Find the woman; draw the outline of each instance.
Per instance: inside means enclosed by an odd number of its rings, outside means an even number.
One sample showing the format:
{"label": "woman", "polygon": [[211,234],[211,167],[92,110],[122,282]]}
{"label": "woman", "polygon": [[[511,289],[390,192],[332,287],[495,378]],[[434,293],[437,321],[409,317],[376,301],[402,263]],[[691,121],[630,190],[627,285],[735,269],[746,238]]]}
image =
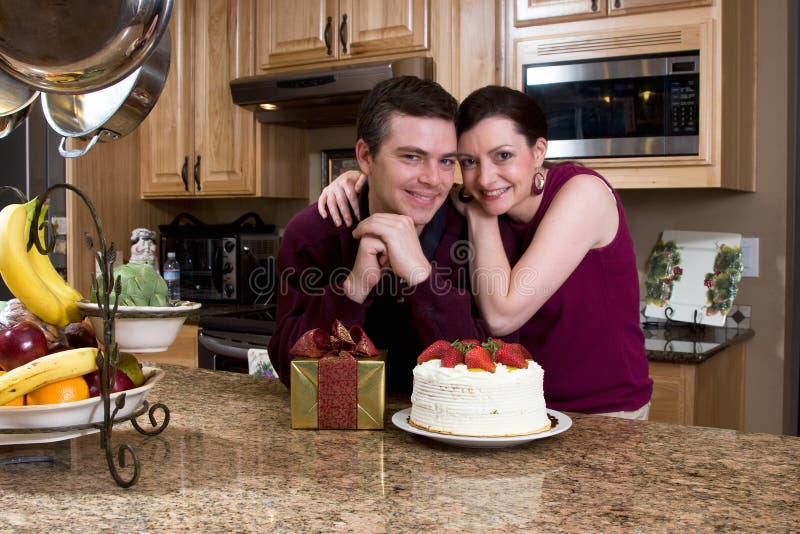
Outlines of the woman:
{"label": "woman", "polygon": [[[519,330],[520,339],[545,371],[545,395],[549,408],[647,419],[652,388],[639,320],[639,289],[633,245],[619,198],[607,182],[596,172],[572,163],[545,167],[547,124],[539,105],[522,92],[491,85],[474,92],[459,107],[458,129],[459,157],[466,193],[460,192],[474,253],[471,264],[474,293],[481,312],[495,335],[504,335]],[[357,183],[352,175],[337,181],[319,200],[320,213],[334,212],[347,195],[351,204]],[[504,254],[498,224],[509,224],[517,237],[522,254],[512,267]]]}

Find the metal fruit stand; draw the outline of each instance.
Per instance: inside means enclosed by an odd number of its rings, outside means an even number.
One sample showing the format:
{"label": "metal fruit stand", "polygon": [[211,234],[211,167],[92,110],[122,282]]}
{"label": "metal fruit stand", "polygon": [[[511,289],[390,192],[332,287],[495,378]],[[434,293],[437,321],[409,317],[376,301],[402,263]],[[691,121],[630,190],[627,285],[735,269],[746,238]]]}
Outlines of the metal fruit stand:
{"label": "metal fruit stand", "polygon": [[[120,418],[116,415],[125,407],[126,395],[124,391],[116,396],[112,409],[111,394],[116,378],[119,352],[114,333],[118,298],[121,291],[120,277],[113,279],[113,267],[116,257],[116,249],[113,243],[107,245],[97,212],[91,200],[78,188],[70,184],[57,184],[50,187],[37,199],[28,241],[28,249],[35,246],[40,253],[48,254],[54,246],[53,232],[47,232],[51,238],[42,243],[39,238],[39,228],[35,223],[39,218],[43,207],[52,192],[59,188],[67,189],[78,195],[89,209],[99,244],[99,250],[95,250],[94,241],[88,232],[84,234],[86,244],[93,252],[100,269],[102,288],[98,287],[96,279],[92,284],[92,292],[98,304],[103,322],[102,345],[98,350],[97,363],[100,379],[100,400],[103,405],[103,421],[70,426],[45,428],[7,429],[0,428],[0,434],[19,434],[65,432],[92,429],[100,430],[100,448],[104,451],[109,470],[116,483],[121,487],[129,487],[137,483],[141,470],[141,463],[134,447],[126,443],[119,445],[115,459],[111,441],[114,425],[127,421],[141,434],[152,436],[159,434],[168,426],[170,415],[168,407],[162,403],[149,404],[146,400],[129,415]],[[55,458],[45,455],[35,456],[19,456],[0,459],[0,465],[34,462],[52,462]],[[28,202],[25,196],[19,189],[7,186],[0,186],[0,192],[9,191],[15,193],[22,203]],[[149,428],[144,427],[136,420],[147,413],[149,421]],[[50,222],[44,222],[41,226],[49,226]],[[115,296],[111,305],[111,293]]]}

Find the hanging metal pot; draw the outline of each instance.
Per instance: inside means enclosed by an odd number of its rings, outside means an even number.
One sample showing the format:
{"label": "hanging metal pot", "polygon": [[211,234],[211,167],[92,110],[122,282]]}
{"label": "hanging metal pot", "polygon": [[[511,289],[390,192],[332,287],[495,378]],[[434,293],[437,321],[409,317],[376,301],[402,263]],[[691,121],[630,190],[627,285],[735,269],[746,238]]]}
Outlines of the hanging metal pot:
{"label": "hanging metal pot", "polygon": [[14,79],[0,71],[0,138],[3,138],[10,134],[18,125],[25,121],[39,93],[26,85]]}
{"label": "hanging metal pot", "polygon": [[[63,137],[59,147],[60,154],[65,157],[72,158],[84,155],[99,141],[107,142],[121,138],[134,130],[144,119],[154,106],[164,86],[169,69],[171,48],[169,31],[167,31],[153,54],[147,59],[143,65],[114,85],[94,92],[76,95],[42,94],[42,104],[45,117],[51,128]],[[65,145],[67,138],[76,138],[89,142],[83,148],[68,150]]]}
{"label": "hanging metal pot", "polygon": [[1,0],[0,5],[0,69],[33,88],[47,93],[76,94],[99,90],[121,80],[141,65],[154,52],[166,30],[174,0]]}

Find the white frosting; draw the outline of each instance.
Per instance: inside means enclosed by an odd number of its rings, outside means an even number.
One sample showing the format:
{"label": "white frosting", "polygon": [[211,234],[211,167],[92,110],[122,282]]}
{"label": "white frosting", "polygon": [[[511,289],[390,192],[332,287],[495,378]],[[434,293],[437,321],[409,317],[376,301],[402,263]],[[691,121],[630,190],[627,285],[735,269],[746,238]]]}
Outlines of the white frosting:
{"label": "white frosting", "polygon": [[543,392],[543,369],[534,361],[528,360],[528,369],[510,368],[502,364],[496,364],[496,372],[469,370],[466,365],[460,364],[452,368],[442,368],[440,359],[433,359],[416,366],[413,371],[414,381],[410,422],[415,425],[432,431],[469,436],[505,436],[529,434],[549,428]]}

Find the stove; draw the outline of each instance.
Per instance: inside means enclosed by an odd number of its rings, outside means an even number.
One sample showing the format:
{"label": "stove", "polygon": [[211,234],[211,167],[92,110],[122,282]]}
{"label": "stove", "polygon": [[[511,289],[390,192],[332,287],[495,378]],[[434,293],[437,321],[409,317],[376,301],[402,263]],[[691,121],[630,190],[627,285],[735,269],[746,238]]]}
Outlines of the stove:
{"label": "stove", "polygon": [[198,343],[198,366],[201,368],[245,373],[249,372],[248,353],[253,349],[260,349],[265,351],[274,329],[275,304],[264,307],[202,316],[199,320]]}

